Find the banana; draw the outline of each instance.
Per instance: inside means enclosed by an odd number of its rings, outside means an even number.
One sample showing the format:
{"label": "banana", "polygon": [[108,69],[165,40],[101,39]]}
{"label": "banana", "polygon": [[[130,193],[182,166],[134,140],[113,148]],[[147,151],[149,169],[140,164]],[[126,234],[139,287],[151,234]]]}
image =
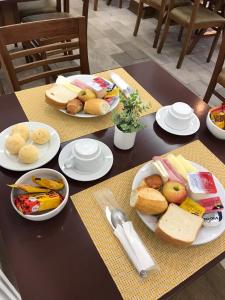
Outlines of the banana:
{"label": "banana", "polygon": [[53,190],[60,190],[64,188],[64,184],[62,180],[54,180],[45,178],[41,178],[33,176],[32,177],[32,181],[40,186]]}
{"label": "banana", "polygon": [[29,193],[42,193],[40,192],[46,193],[50,192],[50,189],[43,187],[39,187],[38,185],[38,187],[26,184],[10,184],[12,185],[7,185],[10,187],[22,190]]}

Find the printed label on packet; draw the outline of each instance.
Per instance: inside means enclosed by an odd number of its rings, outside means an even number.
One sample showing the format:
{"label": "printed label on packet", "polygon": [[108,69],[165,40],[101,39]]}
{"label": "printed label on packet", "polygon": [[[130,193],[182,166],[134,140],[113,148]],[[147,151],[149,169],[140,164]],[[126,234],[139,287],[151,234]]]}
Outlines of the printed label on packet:
{"label": "printed label on packet", "polygon": [[224,210],[222,209],[224,208],[222,203],[220,197],[211,197],[213,198],[208,198],[199,200],[198,203],[205,208],[205,212],[208,213],[220,211]]}
{"label": "printed label on packet", "polygon": [[199,172],[197,173],[192,173],[188,174],[188,182],[191,192],[196,193],[209,194],[213,194],[217,192],[217,191],[213,177],[211,173],[209,172]]}

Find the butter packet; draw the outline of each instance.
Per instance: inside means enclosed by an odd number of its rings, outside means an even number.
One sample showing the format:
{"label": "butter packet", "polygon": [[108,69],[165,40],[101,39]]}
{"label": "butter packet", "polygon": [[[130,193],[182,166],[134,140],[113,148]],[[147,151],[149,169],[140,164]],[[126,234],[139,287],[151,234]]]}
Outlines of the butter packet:
{"label": "butter packet", "polygon": [[187,197],[182,203],[182,204],[179,206],[183,209],[187,211],[200,217],[202,217],[205,212],[205,208],[193,200]]}

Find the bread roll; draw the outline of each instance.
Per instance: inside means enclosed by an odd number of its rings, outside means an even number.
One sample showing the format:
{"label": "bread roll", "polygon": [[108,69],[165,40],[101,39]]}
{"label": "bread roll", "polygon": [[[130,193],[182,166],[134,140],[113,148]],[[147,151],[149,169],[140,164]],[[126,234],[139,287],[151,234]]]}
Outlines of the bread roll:
{"label": "bread roll", "polygon": [[29,164],[33,163],[38,160],[38,151],[37,147],[31,144],[27,145],[26,145],[21,148],[18,155],[19,159],[22,163]]}
{"label": "bread roll", "polygon": [[83,109],[83,105],[82,101],[81,101],[78,99],[73,99],[75,100],[70,100],[67,105],[66,109],[67,113],[74,115],[75,114],[79,112]]}
{"label": "bread roll", "polygon": [[25,145],[25,141],[22,137],[21,135],[16,133],[16,134],[7,137],[5,145],[6,149],[11,153],[9,154],[18,154],[19,150]]}
{"label": "bread roll", "polygon": [[50,89],[46,90],[45,97],[46,95],[46,102],[50,105],[58,109],[66,109],[67,103],[71,100],[75,99],[78,95],[79,94],[61,84],[54,84]]}
{"label": "bread roll", "polygon": [[30,135],[28,126],[22,123],[21,123],[14,125],[12,128],[11,135],[18,134],[20,134],[22,138],[26,141],[29,139],[29,135]]}
{"label": "bread roll", "polygon": [[140,187],[131,192],[130,204],[133,208],[134,207],[141,212],[145,214],[149,214],[156,215],[162,213],[166,210],[168,206],[168,201],[167,203],[166,199],[159,191],[152,188],[146,187]]}
{"label": "bread roll", "polygon": [[190,213],[184,210],[175,204],[171,203],[168,208],[164,215],[160,218],[155,232],[157,236],[170,243],[176,246],[187,246],[193,243],[203,223],[203,219],[200,217]]}
{"label": "bread roll", "polygon": [[34,143],[42,145],[43,144],[47,143],[50,139],[50,135],[47,129],[43,128],[38,128],[34,130],[31,135],[31,138]]}
{"label": "bread roll", "polygon": [[106,100],[95,98],[97,99],[92,99],[88,101],[85,102],[84,107],[84,112],[89,114],[98,115],[102,115],[107,114],[110,110],[110,106],[107,101],[104,101]]}

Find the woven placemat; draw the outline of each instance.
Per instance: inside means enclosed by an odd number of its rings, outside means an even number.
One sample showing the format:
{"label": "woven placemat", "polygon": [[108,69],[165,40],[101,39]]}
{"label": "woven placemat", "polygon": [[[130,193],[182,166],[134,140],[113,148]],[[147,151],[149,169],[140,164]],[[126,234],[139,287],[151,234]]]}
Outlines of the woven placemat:
{"label": "woven placemat", "polygon": [[[129,198],[131,190],[132,181],[140,166],[134,168],[72,196],[72,200],[84,223],[96,247],[108,269],[122,296],[126,300],[148,300],[157,299],[175,287],[225,250],[225,233],[216,240],[207,244],[200,246],[193,246],[185,249],[173,247],[157,238],[142,222],[137,215],[134,209],[129,206]],[[110,188],[113,192],[120,206],[127,214],[132,221],[139,235],[159,266],[160,272],[152,273],[145,279],[140,278],[118,242],[98,205],[94,199],[93,193],[104,187]],[[225,165],[199,141],[195,141],[191,143],[181,147],[172,152],[176,154],[182,154],[186,158],[202,165],[215,174],[220,181],[225,185]]]}
{"label": "woven placemat", "polygon": [[[111,113],[104,116],[93,118],[79,118],[73,117],[66,115],[54,108],[45,103],[45,91],[51,86],[47,85],[29,89],[21,91],[15,93],[29,121],[38,121],[49,125],[56,129],[60,136],[61,142],[67,141],[76,138],[113,126],[111,119],[112,117]],[[144,114],[149,114],[157,111],[160,106],[159,102],[154,99],[148,92],[123,69],[119,68],[112,71],[118,74],[131,86],[135,89],[139,91],[139,93],[143,102],[150,104],[150,108]],[[106,79],[110,79],[109,75],[111,71],[106,71],[107,72],[97,73]]]}

